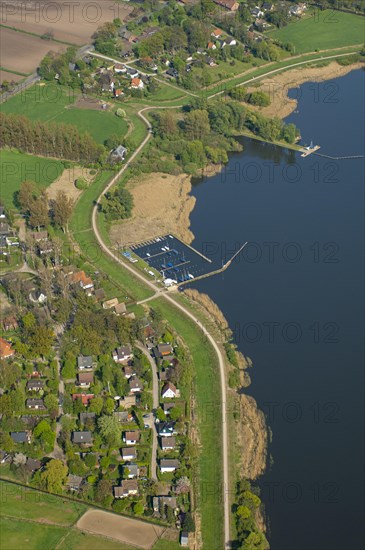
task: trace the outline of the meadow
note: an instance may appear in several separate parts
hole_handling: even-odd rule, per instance
[[[311,16],[302,19],[294,20],[285,27],[268,33],[270,38],[277,39],[285,43],[290,42],[295,46],[295,53],[297,54],[334,48],[338,48],[364,43],[364,18],[356,15],[332,10],[325,10],[323,11],[317,11]]]
[[[2,112],[7,114],[14,113],[23,115],[32,120],[40,120],[44,122],[53,122],[76,125],[80,132],[89,132],[96,142],[103,144],[106,139],[114,134],[121,138],[126,134],[128,126],[126,121],[116,116],[114,107],[110,110],[85,109],[81,109],[74,107],[75,102],[81,95],[79,91],[67,86],[61,86],[55,83],[51,82],[43,85],[37,84],[25,90],[19,94],[7,100],[2,106]]]
[[[16,192],[19,190],[21,182],[25,180],[32,180],[40,190],[47,187],[54,181],[59,178],[65,168],[61,161],[54,159],[48,159],[26,154],[12,150],[0,150],[1,168],[1,183],[0,196],[2,204],[7,208],[17,208],[15,197]]]

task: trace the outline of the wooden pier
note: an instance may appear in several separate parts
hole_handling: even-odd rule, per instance
[[[309,149],[302,149],[301,152],[302,152],[301,157],[305,157],[304,158],[314,153],[320,149],[320,147],[321,146],[317,145],[316,146],[308,148]]]

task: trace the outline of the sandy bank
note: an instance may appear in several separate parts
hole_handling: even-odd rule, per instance
[[[191,178],[186,174],[175,176],[159,173],[153,173],[129,181],[127,187],[133,195],[134,203],[132,218],[113,224],[110,235],[112,242],[122,245],[141,242],[150,238],[172,232],[189,244],[193,241],[194,236],[190,230],[190,216],[195,204],[195,198],[189,195],[192,187]]]
[[[268,107],[262,108],[257,108],[250,106],[250,108],[256,109],[266,116],[284,118],[290,115],[297,107],[297,100],[288,98],[288,90],[292,88],[297,88],[305,82],[312,81],[317,82],[334,79],[343,76],[356,69],[364,67],[364,63],[357,63],[347,66],[342,66],[333,60],[329,65],[322,67],[307,67],[294,69],[263,79],[258,87],[249,87],[247,91],[253,91],[258,89],[270,95],[271,103]]]

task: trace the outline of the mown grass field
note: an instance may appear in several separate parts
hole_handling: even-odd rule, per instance
[[[76,125],[80,132],[89,132],[97,142],[102,144],[109,137],[114,134],[121,138],[125,135],[128,129],[127,122],[115,115],[115,107],[109,111],[105,111],[89,109],[81,109],[73,106],[75,102],[81,95],[79,91],[65,86],[60,86],[54,83],[46,83],[44,86],[37,84],[8,100],[2,105],[2,111],[7,114],[12,113],[21,114],[33,120],[40,120],[46,122],[53,122]]]
[[[325,10],[323,11],[318,11],[311,17],[295,20],[285,27],[268,33],[271,38],[278,39],[283,42],[291,42],[296,48],[295,53],[297,54],[320,50],[342,47],[364,43],[364,17],[332,10]]]
[[[62,174],[64,167],[62,162],[55,159],[48,159],[30,155],[15,151],[9,150],[0,150],[1,168],[1,176],[0,197],[2,202],[6,208],[16,208],[15,197],[15,193],[19,190],[21,182],[25,180],[31,180],[36,183],[37,187],[40,189],[46,188]]]

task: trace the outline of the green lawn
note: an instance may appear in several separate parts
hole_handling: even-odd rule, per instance
[[[102,143],[109,137],[114,134],[121,138],[124,136],[128,128],[127,122],[119,118],[115,115],[115,107],[108,111],[74,108],[73,105],[80,96],[80,91],[64,86],[60,86],[54,83],[47,83],[44,85],[37,84],[6,101],[2,106],[2,111],[7,114],[12,113],[21,114],[28,117],[33,120],[38,120],[76,125],[81,132],[89,132],[98,143]]]
[[[21,182],[25,180],[31,180],[35,182],[39,189],[46,188],[62,174],[64,167],[61,161],[53,159],[48,159],[8,150],[0,150],[1,170],[1,179],[0,196],[3,203],[6,208],[15,208],[14,194],[19,190]]]
[[[364,41],[364,17],[352,14],[329,10],[316,12],[312,17],[296,20],[285,27],[268,33],[271,38],[279,39],[283,42],[290,42],[296,47],[296,54],[319,50],[344,47],[351,45],[362,44]]]
[[[39,521],[42,520],[59,524],[66,526],[72,525],[86,510],[87,506],[79,503],[70,501],[57,496],[46,494],[27,487],[21,486],[4,481],[0,481],[0,491],[2,506],[1,505],[2,513],[8,516]]]
[[[1,550],[18,550],[22,548],[27,548],[27,550],[54,550],[63,537],[68,533],[68,528],[46,525],[15,520],[0,516],[0,546]]]

